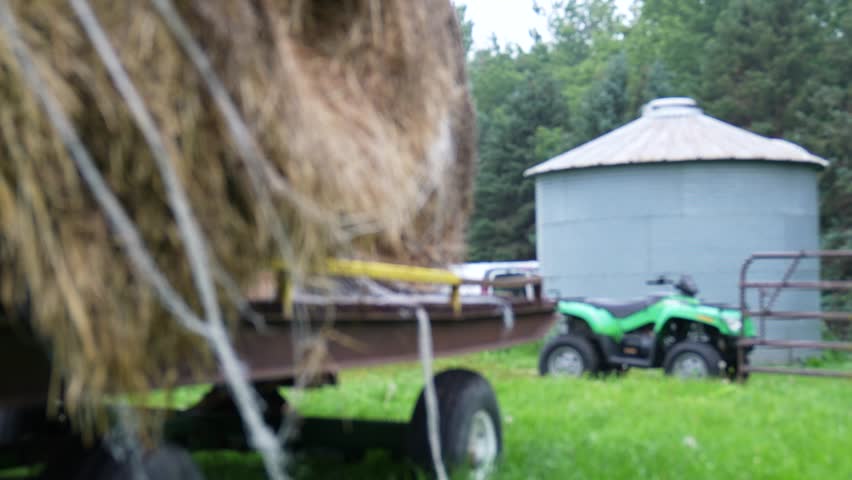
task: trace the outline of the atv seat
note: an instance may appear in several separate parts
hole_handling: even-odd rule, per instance
[[[660,299],[655,296],[638,299],[634,299],[625,301],[612,299],[600,298],[594,298],[586,299],[584,303],[606,310],[616,318],[623,318],[642,310],[650,306]]]

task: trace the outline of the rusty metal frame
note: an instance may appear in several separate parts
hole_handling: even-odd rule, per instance
[[[295,319],[294,310],[296,306],[315,313],[307,315],[313,331],[323,331],[327,341],[323,347],[325,360],[319,368],[319,372],[335,372],[341,369],[418,360],[417,331],[410,303],[391,301],[385,303],[369,300],[330,298],[316,304],[294,298],[285,265],[276,265],[279,269],[277,292],[279,300],[252,301],[252,308],[267,320],[267,331],[262,334],[246,328],[237,340],[238,351],[246,353],[245,359],[254,380],[272,379],[296,375],[300,367],[291,352],[280,346],[292,344],[292,326]],[[444,285],[450,287],[450,296],[435,295],[433,299],[421,299],[418,304],[428,312],[432,326],[434,353],[438,357],[508,347],[542,338],[556,322],[555,301],[544,297],[541,276],[483,281],[462,278],[447,270],[374,262],[333,259],[328,262],[324,272],[330,276],[355,278],[359,277],[412,284]],[[458,287],[471,284],[501,288],[531,287],[532,293],[521,298],[504,298],[501,303],[480,304],[466,302]],[[333,310],[333,322],[318,321],[328,314],[329,305]],[[512,318],[511,324],[506,323],[507,308]]]
[[[357,297],[345,299],[326,298],[315,304],[292,296],[285,285],[279,284],[270,298],[249,298],[252,309],[265,319],[265,328],[259,331],[249,319],[238,322],[238,331],[235,337],[236,347],[253,381],[270,381],[291,378],[299,374],[304,360],[294,355],[294,308],[306,313],[308,330],[319,334],[323,342],[312,345],[323,352],[317,375],[344,369],[418,360],[418,331],[411,304],[393,300],[381,302]],[[435,356],[439,357],[507,347],[541,339],[558,320],[554,300],[543,297],[541,277],[487,281],[465,280],[443,270],[361,262],[334,263],[329,270],[336,276],[368,276],[373,278],[394,279],[403,283],[427,283],[452,287],[449,295],[438,294],[423,298],[418,305],[426,310],[431,320]],[[28,405],[43,402],[47,395],[50,368],[45,349],[32,335],[14,333],[7,328],[0,328],[0,376],[4,381],[0,386],[0,405]],[[458,294],[460,284],[477,284],[506,288],[532,286],[533,296],[507,298],[489,303],[478,303]],[[182,372],[179,384],[215,382],[222,380],[215,368],[209,371]],[[508,308],[512,318],[510,325],[505,321]],[[310,355],[313,350],[307,348],[304,355]],[[278,281],[287,281],[283,274]]]
[[[775,252],[756,253],[745,259],[740,272],[740,310],[743,318],[759,319],[758,335],[753,338],[745,338],[745,328],[741,329],[740,338],[737,344],[738,380],[743,382],[748,372],[801,375],[828,377],[852,378],[852,371],[841,371],[806,368],[789,368],[752,366],[745,364],[745,350],[757,346],[784,348],[802,348],[847,351],[852,351],[852,342],[848,341],[771,340],[766,338],[766,320],[770,318],[781,320],[816,319],[852,322],[852,312],[832,312],[820,311],[810,312],[777,310],[773,308],[782,290],[786,289],[832,291],[852,291],[852,281],[789,281],[803,259],[808,258],[826,259],[847,258],[852,259],[852,250],[821,250],[817,251]],[[758,260],[788,260],[790,263],[780,282],[748,281],[749,268]],[[748,290],[758,290],[758,307],[753,309],[748,304]]]

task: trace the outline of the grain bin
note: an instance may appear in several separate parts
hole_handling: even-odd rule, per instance
[[[527,170],[524,175],[536,177],[537,252],[547,289],[557,291],[564,296],[632,297],[649,293],[645,280],[664,272],[690,273],[701,288],[700,296],[705,300],[734,303],[738,302],[738,275],[741,264],[752,252],[772,250],[817,250],[819,241],[817,178],[828,162],[785,140],[766,138],[704,114],[691,98],[660,98],[644,106],[641,117],[606,134]],[[816,320],[769,324],[769,338],[819,339],[820,325]],[[778,306],[792,310],[818,310],[819,294],[815,292],[783,293]],[[762,352],[753,355],[754,362],[788,361],[803,352]],[[783,273],[784,265],[770,265],[754,275],[777,281]],[[800,266],[797,279],[817,279],[820,267],[814,263]]]

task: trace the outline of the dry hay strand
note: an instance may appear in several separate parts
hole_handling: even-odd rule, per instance
[[[426,265],[446,264],[461,257],[474,165],[474,124],[455,13],[447,0],[257,0],[249,3],[226,0],[185,0],[177,3],[181,14],[229,92],[269,164],[262,165],[259,190],[203,80],[156,11],[148,2],[93,0],[91,6],[158,125],[218,268],[242,287],[280,255],[295,273],[312,270],[330,255],[387,260]],[[32,294],[32,325],[48,341],[56,376],[64,382],[64,402],[79,418],[87,418],[108,392],[142,392],[175,378],[177,368],[202,367],[211,361],[206,345],[169,318],[147,284],[135,274],[112,230],[38,103],[4,37],[0,45],[0,217],[0,303],[17,305],[23,291]],[[67,3],[21,0],[9,2],[43,79],[59,100],[112,190],[134,221],[160,269],[196,311],[201,311],[181,239],[150,150],[96,52]],[[264,198],[281,223],[286,247],[282,249],[264,212]],[[223,309],[233,319],[236,306],[220,294]]]

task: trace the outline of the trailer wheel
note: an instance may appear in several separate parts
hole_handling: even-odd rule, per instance
[[[203,475],[186,450],[172,445],[163,445],[156,449],[141,456],[141,469],[148,479],[167,480],[205,480]],[[116,459],[106,447],[102,446],[89,453],[88,457],[84,459],[77,472],[72,478],[79,480],[119,480],[135,478],[133,466],[129,461]]]
[[[666,355],[663,365],[666,374],[684,378],[696,378],[717,377],[723,375],[722,358],[718,350],[708,344],[693,342],[680,342],[672,347]]]
[[[470,472],[472,478],[481,479],[486,477],[493,469],[502,450],[501,418],[496,397],[488,381],[476,373],[468,370],[452,369],[440,373],[434,377],[439,416],[439,435],[443,462],[450,471],[459,469]],[[434,469],[428,438],[427,418],[424,392],[420,393],[409,424],[408,443],[409,457],[420,466],[430,471]]]
[[[550,375],[581,376],[584,372],[596,376],[599,372],[600,358],[593,344],[584,337],[569,334],[559,336],[546,343],[539,356],[539,373],[543,376]]]

